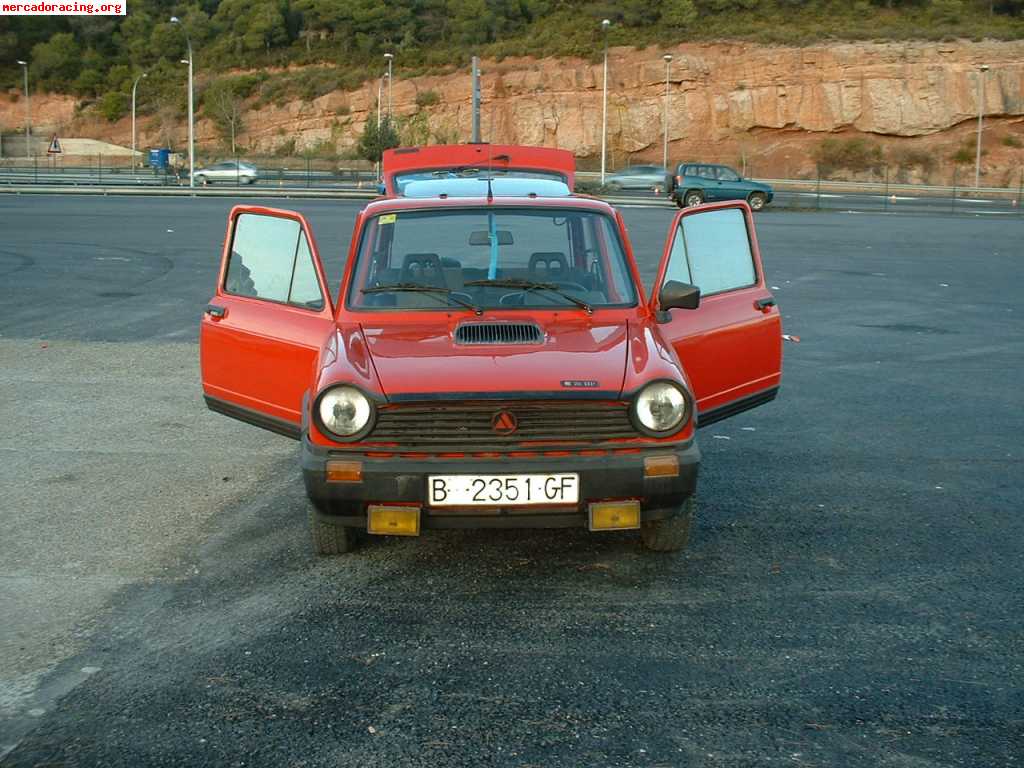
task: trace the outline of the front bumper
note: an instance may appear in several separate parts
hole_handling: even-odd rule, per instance
[[[367,504],[406,504],[421,507],[421,528],[587,527],[587,503],[601,500],[640,499],[642,521],[669,518],[696,489],[700,452],[694,440],[671,446],[627,452],[606,451],[603,455],[546,455],[539,453],[529,457],[504,456],[492,458],[464,457],[402,456],[398,454],[385,458],[347,451],[337,452],[311,444],[304,434],[301,444],[301,465],[308,497],[322,513],[333,515],[340,524],[365,527]],[[580,477],[580,504],[545,507],[514,507],[432,508],[426,505],[428,474],[544,474],[575,471]],[[330,458],[362,462],[362,482],[342,483],[326,482],[325,463]],[[645,457],[676,455],[680,474],[672,477],[644,478]]]

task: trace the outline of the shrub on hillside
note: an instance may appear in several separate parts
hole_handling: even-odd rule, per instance
[[[440,98],[437,92],[433,90],[425,90],[417,93],[415,100],[417,106],[423,108],[439,104]]]
[[[877,171],[884,166],[883,152],[879,145],[863,138],[840,139],[830,138],[822,141],[812,154],[821,174],[828,175],[835,171],[842,170],[853,172]]]
[[[98,102],[97,109],[104,118],[110,122],[115,122],[127,113],[129,109],[129,98],[127,94],[119,91],[113,91],[105,94]]]

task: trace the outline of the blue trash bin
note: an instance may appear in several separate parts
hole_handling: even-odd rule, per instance
[[[170,149],[167,148],[149,149],[149,163],[152,168],[160,170],[164,170],[168,167],[170,154]]]

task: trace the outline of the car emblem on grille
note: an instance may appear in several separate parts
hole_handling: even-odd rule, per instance
[[[492,416],[491,423],[492,428],[497,434],[506,435],[514,433],[518,427],[518,421],[514,414],[504,410],[496,413]]]

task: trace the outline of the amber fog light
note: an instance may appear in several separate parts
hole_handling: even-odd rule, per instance
[[[623,501],[597,502],[589,504],[589,527],[590,531],[636,529],[640,528],[641,509],[639,500],[625,500]]]
[[[678,458],[672,454],[665,456],[651,456],[644,459],[644,478],[661,477],[677,477],[679,474],[679,467]]]
[[[358,461],[334,460],[328,460],[326,463],[326,478],[327,482],[349,483],[360,483],[362,479],[362,464]]]
[[[367,513],[367,530],[369,534],[418,536],[420,531],[420,508],[415,506],[401,506],[369,505]]]

